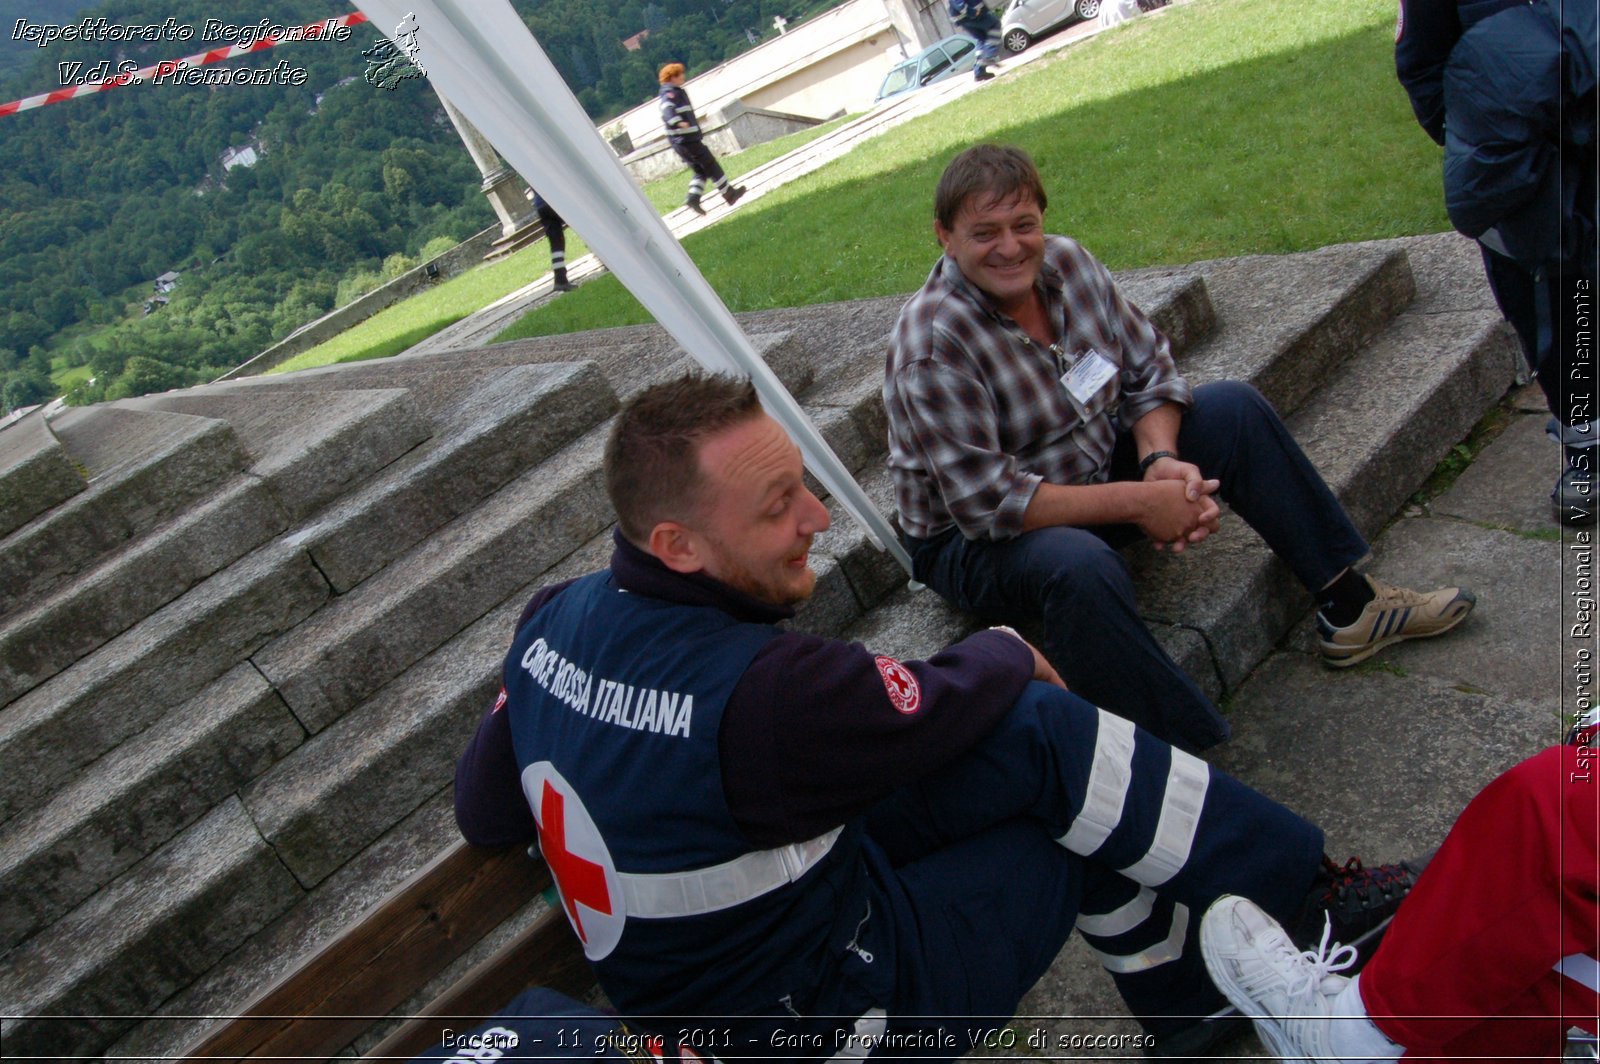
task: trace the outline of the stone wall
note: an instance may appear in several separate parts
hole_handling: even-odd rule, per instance
[[[251,359],[218,378],[225,381],[261,374],[330,339],[384,309],[424,289],[463,272],[480,263],[502,233],[499,225],[484,230],[445,252],[304,326]]]
[[[870,108],[881,80],[893,64],[922,48],[922,38],[940,36],[942,4],[921,14],[924,25],[901,27],[908,19],[905,0],[853,0],[789,27],[788,32],[707,71],[691,71],[685,87],[703,119],[741,99],[760,108],[819,116]],[[664,136],[657,103],[652,98],[605,125],[608,138],[620,128],[639,149]],[[849,60],[841,67],[837,59],[842,56]]]
[[[825,120],[749,107],[740,101],[735,101],[708,122],[702,115],[702,127],[705,143],[719,157],[817,125]],[[625,156],[621,162],[635,179],[642,183],[652,181],[683,169],[685,165],[665,139],[659,138]]]

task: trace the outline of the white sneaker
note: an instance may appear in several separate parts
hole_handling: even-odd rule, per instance
[[[1350,968],[1357,958],[1353,947],[1329,943],[1330,926],[1316,950],[1300,951],[1279,924],[1255,904],[1239,896],[1223,896],[1210,907],[1203,918],[1200,935],[1201,952],[1213,982],[1240,1012],[1251,1017],[1268,1051],[1285,1060],[1324,1060],[1336,1057],[1331,1046],[1333,1000],[1350,980],[1334,973]]]

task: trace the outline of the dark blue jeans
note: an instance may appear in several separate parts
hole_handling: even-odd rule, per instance
[[[1164,652],[1138,616],[1131,574],[1117,549],[1134,534],[1124,526],[1092,530],[1065,526],[1040,529],[1005,541],[967,540],[955,528],[928,541],[906,537],[916,577],[958,607],[1005,624],[1043,618],[1044,652],[1073,691],[1187,750],[1203,750],[1229,737],[1229,727],[1193,681]],[[1196,387],[1192,407],[1185,412],[1178,437],[1179,455],[1222,483],[1219,494],[1314,593],[1368,552],[1367,544],[1269,404],[1252,386],[1236,382],[1218,382]],[[1138,476],[1131,433],[1125,433],[1112,460],[1112,479],[1134,479]]]

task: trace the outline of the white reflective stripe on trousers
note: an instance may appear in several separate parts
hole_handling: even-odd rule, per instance
[[[840,826],[812,840],[767,850],[751,852],[724,863],[700,869],[676,873],[616,873],[621,884],[626,916],[641,918],[666,918],[698,915],[731,908],[799,879],[828,854],[842,831]]]
[[[1146,886],[1161,886],[1182,869],[1189,856],[1209,785],[1209,769],[1204,761],[1174,748],[1171,752],[1171,761],[1155,837],[1148,852],[1137,862],[1121,871],[1130,878]]]
[[[1138,953],[1119,956],[1110,955],[1097,950],[1092,950],[1104,968],[1112,974],[1128,974],[1147,970],[1181,957],[1189,920],[1189,908],[1179,903],[1174,908],[1170,932],[1164,940]]]
[[[1142,886],[1136,896],[1109,913],[1101,914],[1085,914],[1080,912],[1076,922],[1077,929],[1083,934],[1109,938],[1125,933],[1142,924],[1151,914],[1156,896],[1150,888]]]
[[[1135,726],[1126,719],[1099,710],[1094,752],[1084,802],[1067,833],[1057,841],[1067,849],[1082,856],[1093,855],[1120,822],[1128,788],[1132,778],[1131,764],[1135,745]]]

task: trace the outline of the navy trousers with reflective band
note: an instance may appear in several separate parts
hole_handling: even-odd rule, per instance
[[[968,1032],[1006,1023],[1077,925],[1114,980],[1128,1007],[1156,1035],[1169,1033],[1226,1004],[1210,984],[1197,950],[1199,916],[1222,893],[1244,894],[1285,922],[1296,915],[1319,865],[1324,842],[1320,829],[1239,782],[1072,694],[1035,682],[992,734],[960,759],[879,805],[869,816],[868,833],[888,869],[874,869],[893,942],[883,959],[895,964],[893,1000],[888,1003],[889,1031],[953,1026],[966,1054]],[[955,1024],[916,1017],[987,1017]]]

